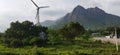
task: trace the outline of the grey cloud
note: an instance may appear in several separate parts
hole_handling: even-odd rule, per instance
[[[120,6],[120,1],[118,0],[119,1],[114,1],[110,2],[110,5],[113,6]]]
[[[64,10],[53,10],[49,11],[43,11],[42,15],[43,13],[43,15],[54,16],[60,16],[66,13],[68,13]]]

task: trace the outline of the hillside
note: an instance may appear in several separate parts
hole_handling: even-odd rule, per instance
[[[78,22],[82,25],[87,29],[98,29],[107,27],[116,25],[119,26],[120,26],[120,22],[118,21],[120,21],[120,17],[118,16],[106,13],[105,11],[97,7],[93,8],[89,8],[85,9],[85,8],[79,5],[75,7],[72,12],[68,13],[64,16],[56,21],[53,22],[55,22],[54,25],[51,26],[54,28],[59,28],[64,25],[72,21]],[[50,25],[51,25],[51,24],[49,21]]]
[[[41,23],[43,27],[44,26],[51,26],[56,23],[54,22],[56,21],[49,20],[47,20]]]

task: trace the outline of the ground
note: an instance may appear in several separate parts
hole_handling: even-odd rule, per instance
[[[105,42],[109,42],[115,44],[116,43],[115,38],[111,38],[101,37],[95,37],[92,39],[96,40],[100,40],[104,43]],[[120,38],[119,39],[118,37],[117,42],[120,46]]]
[[[106,43],[101,43],[101,41],[92,41],[88,40],[90,41],[84,40],[80,41],[76,40],[78,41],[73,42],[75,43],[69,44],[65,41],[64,44],[49,45],[48,45],[44,47],[30,46],[28,46],[20,48],[10,48],[0,45],[0,55],[21,55],[19,54],[24,55],[120,55],[120,51],[117,52],[114,44]],[[120,46],[119,47],[120,49]]]

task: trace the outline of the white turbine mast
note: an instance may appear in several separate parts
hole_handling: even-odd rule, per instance
[[[36,25],[39,26],[41,25],[40,22],[39,10],[42,8],[48,8],[50,6],[43,6],[39,7],[33,0],[31,0],[33,4],[37,7],[37,11],[35,19],[36,19]]]
[[[118,48],[117,37],[117,28],[115,26],[115,34],[114,38],[115,38],[116,49],[118,52]]]

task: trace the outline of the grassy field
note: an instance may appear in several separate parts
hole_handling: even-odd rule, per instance
[[[67,42],[62,43],[64,44],[49,45],[48,45],[44,47],[31,46],[27,46],[22,48],[10,48],[0,45],[0,55],[120,55],[120,51],[117,52],[115,48],[115,45],[108,43],[104,43],[104,44],[99,41],[94,42],[92,41],[75,41],[74,43],[70,44]],[[120,46],[119,47],[120,49]]]

